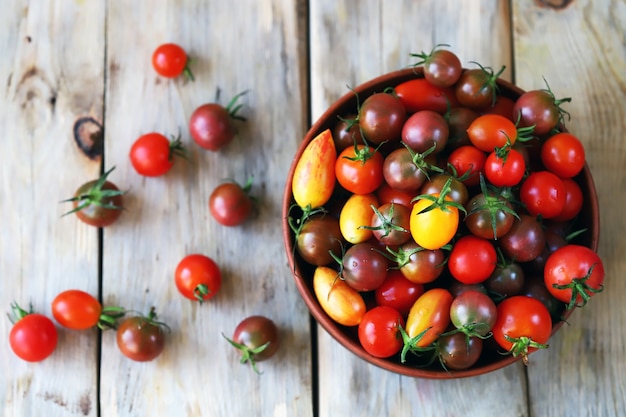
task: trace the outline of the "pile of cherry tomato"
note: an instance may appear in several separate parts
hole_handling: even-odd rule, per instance
[[[92,295],[77,288],[60,292],[51,303],[52,315],[59,325],[70,330],[115,329],[118,348],[124,356],[136,361],[151,361],[160,355],[164,348],[168,324],[158,321],[154,306],[146,315],[117,306],[104,306]],[[14,323],[8,338],[15,355],[26,361],[39,362],[50,356],[56,350],[58,339],[57,327],[49,317],[12,303],[10,319]],[[106,227],[116,222],[122,213],[124,191],[108,179],[114,166],[98,178],[81,184],[72,197],[63,202],[72,202],[73,208],[65,214],[75,213],[78,219],[91,226]],[[238,94],[225,106],[216,102],[203,104],[194,110],[188,122],[190,136],[199,147],[211,151],[218,151],[233,141],[237,132],[233,120],[245,121],[238,113],[242,106],[237,100],[246,92]],[[129,151],[129,162],[140,176],[153,177],[165,175],[173,166],[177,157],[189,158],[189,152],[183,144],[180,136],[169,139],[161,132],[148,132],[135,139]],[[173,273],[173,283],[184,298],[201,303],[215,297],[221,288],[222,278],[220,268],[212,258],[203,254],[191,254],[180,260]],[[279,345],[279,335],[275,323],[267,317],[256,315],[243,319],[234,331],[231,339],[224,336],[241,354],[241,362],[250,364],[257,373],[256,362],[268,359],[276,353]],[[231,227],[240,225],[250,219],[255,209],[255,199],[250,193],[252,177],[243,185],[230,181],[221,183],[211,193],[208,199],[208,209],[215,220],[222,225]],[[190,82],[195,80],[189,65],[191,61],[183,48],[176,44],[168,43],[159,46],[152,55],[153,69],[162,77],[174,78],[184,75]]]
[[[574,308],[584,306],[592,295],[603,290],[604,271],[602,261],[592,249],[580,243],[587,231],[579,220],[584,198],[580,183],[585,165],[585,153],[581,140],[564,129],[569,114],[560,106],[570,99],[557,99],[549,88],[529,91],[514,99],[499,93],[498,78],[504,68],[495,73],[491,67],[464,69],[455,53],[438,47],[429,53],[416,54],[415,77],[356,99],[356,107],[336,116],[335,125],[318,133],[305,147],[294,165],[291,186],[293,197],[289,215],[293,249],[303,279],[307,279],[323,312],[348,331],[353,327],[364,350],[372,356],[420,366],[436,363],[448,370],[464,370],[490,361],[500,353],[509,353],[526,361],[529,353],[547,346],[555,324]]]

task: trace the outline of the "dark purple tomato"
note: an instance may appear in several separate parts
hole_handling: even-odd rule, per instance
[[[440,249],[433,250],[427,249],[421,247],[411,239],[398,248],[396,261],[401,272],[406,278],[412,282],[420,284],[425,284],[435,281],[442,273],[444,269],[446,256],[444,251]]]
[[[487,336],[495,323],[497,314],[497,309],[495,303],[488,295],[476,290],[468,290],[463,292],[453,299],[450,309],[450,318],[453,325],[462,332],[469,336]]]
[[[498,240],[500,249],[507,258],[513,259],[517,262],[528,262],[540,255],[544,248],[545,244],[545,234],[541,225],[536,218],[529,215],[521,214],[514,222],[510,230]]]
[[[449,129],[448,124],[444,117],[435,111],[426,110],[422,110],[411,115],[406,121],[402,129],[402,141],[415,152],[419,153],[423,153],[434,148],[431,152],[434,154],[440,153],[446,146],[449,134]]]
[[[466,226],[473,235],[486,239],[496,240],[506,234],[511,228],[515,219],[515,213],[510,202],[500,195],[491,194],[488,192],[487,194],[481,193],[477,194],[470,199],[466,207],[468,213],[464,221]]]
[[[359,243],[352,246],[345,252],[342,262],[342,277],[349,286],[358,291],[372,291],[379,287],[385,279],[387,274],[388,263],[387,258],[369,243]]]
[[[315,214],[308,219],[302,227],[296,242],[296,249],[298,253],[306,262],[317,266],[330,264],[333,260],[331,252],[337,256],[341,256],[343,238],[341,232],[338,219],[329,215],[319,214]]]
[[[240,362],[243,364],[250,363],[255,372],[260,373],[256,367],[256,362],[267,360],[275,355],[280,345],[280,338],[278,329],[274,321],[264,316],[258,315],[254,315],[246,318],[239,323],[233,332],[232,339],[226,338],[230,344],[238,350],[241,355]]]
[[[411,209],[401,204],[385,203],[376,209],[372,217],[370,225],[372,231],[375,238],[384,245],[397,246],[406,242],[411,237],[410,230],[410,219]]]
[[[417,155],[415,160],[409,149],[403,147],[395,150],[386,156],[383,165],[383,176],[385,181],[391,188],[402,191],[416,193],[427,179],[428,167],[427,163]]]
[[[544,248],[540,254],[528,263],[529,269],[534,272],[539,274],[543,274],[546,261],[550,254],[551,254],[559,248],[566,245],[567,241],[564,237],[558,234],[550,228],[544,228],[545,241],[546,243]]]
[[[332,135],[338,154],[346,148],[358,144],[364,144],[358,121],[355,121],[357,116],[352,113],[344,118],[340,119],[332,130]]]
[[[480,292],[488,296],[488,292],[483,283],[473,284],[466,284],[456,280],[456,279],[451,278],[447,288],[454,298],[458,297],[463,292],[471,290]]]
[[[455,149],[462,146],[471,144],[467,132],[467,130],[472,122],[479,116],[479,113],[471,109],[464,107],[456,107],[450,109],[446,116],[449,128],[449,135],[446,147],[449,149]]]
[[[519,294],[529,296],[537,299],[543,303],[550,313],[553,319],[560,319],[560,316],[563,312],[565,305],[553,296],[546,287],[544,280],[543,275],[533,275],[525,279],[525,282]]]
[[[473,337],[467,338],[465,334],[461,333],[454,333],[440,336],[437,342],[437,354],[443,367],[452,370],[462,370],[467,369],[474,365],[480,357],[483,349],[483,342],[481,338],[477,337]]]
[[[508,263],[497,266],[491,275],[484,283],[493,298],[500,299],[519,294],[524,284],[525,274],[521,264],[514,262],[508,262]]]
[[[519,117],[518,127],[525,127],[534,126],[534,134],[538,136],[543,136],[548,134],[557,127],[562,118],[562,111],[559,106],[564,101],[571,101],[568,99],[557,100],[551,91],[547,90],[533,90],[523,93],[516,101],[513,108],[513,117],[515,122]]]
[[[462,70],[462,65],[457,55],[452,52],[447,50],[435,49],[427,56],[422,55],[423,60],[424,76],[430,83],[438,87],[444,88],[453,86],[458,80],[460,78]]]
[[[495,101],[496,95],[497,77],[504,71],[504,67],[495,75],[492,69],[487,67],[466,70],[455,85],[455,95],[458,101],[461,106],[476,110],[481,110],[493,105]]]
[[[396,96],[386,93],[375,93],[367,98],[361,105],[358,116],[359,124],[365,139],[371,144],[376,145],[386,141],[391,142],[399,141],[401,136],[402,128],[406,119],[406,111],[403,104]]]

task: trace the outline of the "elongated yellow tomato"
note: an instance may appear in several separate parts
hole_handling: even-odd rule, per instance
[[[337,155],[336,148],[332,136],[331,131],[327,129],[314,138],[307,146],[303,152],[295,167],[292,182],[292,190],[295,202],[303,209],[307,207],[312,209],[323,206],[330,198],[333,192],[336,180],[335,171],[335,166]]]
[[[441,288],[433,288],[423,293],[415,302],[411,308],[406,323],[406,332],[410,340],[423,333],[419,340],[415,340],[411,347],[426,347],[435,341],[446,329],[450,323],[450,309],[453,299],[452,295],[447,289]]]
[[[342,235],[347,242],[354,244],[364,242],[371,238],[373,234],[372,230],[361,227],[364,226],[371,226],[371,220],[374,212],[371,206],[378,207],[378,198],[373,194],[353,194],[347,200],[341,210],[339,220],[340,228]]]
[[[361,321],[366,311],[365,301],[359,292],[353,289],[340,279],[337,271],[325,266],[320,266],[315,269],[313,280],[313,286],[316,297],[322,308],[331,319],[340,324],[346,326],[357,326]]]
[[[435,207],[428,211],[421,212],[435,203],[427,199],[419,199],[412,207],[410,222],[410,231],[412,236],[416,243],[426,249],[434,250],[439,249],[451,241],[457,231],[459,224],[459,213],[457,208],[453,206]],[[433,197],[438,197],[438,194],[433,194]],[[452,201],[447,196],[445,200]]]

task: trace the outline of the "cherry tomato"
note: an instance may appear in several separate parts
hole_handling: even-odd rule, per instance
[[[458,370],[468,369],[476,363],[480,357],[483,350],[483,342],[481,338],[477,337],[468,337],[462,333],[442,334],[437,341],[437,355],[442,365],[445,369]]]
[[[495,75],[491,68],[479,66],[480,68],[467,70],[462,73],[460,78],[454,86],[454,90],[456,98],[461,106],[467,107],[471,109],[484,109],[495,104],[496,95],[497,79],[504,70],[504,65]]]
[[[470,125],[467,130],[468,136],[472,144],[477,148],[488,153],[493,152],[495,148],[501,148],[507,145],[514,145],[517,139],[517,129],[514,123],[509,119],[503,116],[496,114],[485,114],[476,118]]]
[[[392,259],[396,262],[399,269],[403,276],[413,283],[422,284],[426,284],[435,281],[443,272],[446,260],[446,256],[443,250],[439,249],[432,250],[421,247],[414,240],[410,240],[400,246],[397,251],[387,250],[393,255]]]
[[[519,218],[515,219],[512,227],[505,235],[498,239],[499,246],[504,255],[519,262],[527,262],[532,260],[541,254],[545,246],[545,234],[541,225],[535,217],[523,214],[519,214]]]
[[[428,54],[423,52],[420,54],[411,54],[412,57],[416,57],[420,59],[414,66],[423,65],[424,76],[429,82],[435,86],[444,88],[453,86],[459,80],[462,70],[462,65],[457,55],[448,50],[437,49],[437,46]]]
[[[253,211],[254,207],[253,198],[248,194],[251,188],[252,178],[249,178],[247,182],[243,187],[235,182],[226,182],[219,185],[213,190],[209,198],[209,211],[216,221],[225,226],[237,226],[242,224],[249,218]]]
[[[465,107],[456,107],[451,109],[445,114],[449,127],[449,135],[448,142],[445,149],[452,150],[465,145],[472,145],[467,134],[467,130],[472,122],[479,116],[479,113]]]
[[[169,171],[174,164],[174,155],[186,157],[185,150],[181,142],[180,137],[172,140],[171,142],[162,134],[153,132],[140,136],[133,144],[130,151],[130,157],[131,163],[134,168],[140,175],[154,177],[163,175]]]
[[[362,318],[366,311],[365,301],[360,293],[352,288],[344,281],[340,279],[338,272],[328,267],[320,266],[315,269],[313,277],[313,287],[316,298],[324,311],[330,318],[339,324],[345,326],[356,326],[361,322]]]
[[[246,318],[239,323],[233,332],[232,339],[226,338],[232,346],[236,348],[241,354],[240,364],[250,363],[255,373],[259,373],[255,363],[267,360],[274,356],[277,352],[280,346],[280,335],[277,327],[274,321],[264,316],[258,315],[254,315]]]
[[[336,180],[335,169],[337,153],[330,130],[327,129],[318,134],[305,148],[294,168],[292,183],[292,192],[296,203],[303,209],[307,208],[312,209],[322,206],[327,203],[333,193]]]
[[[466,185],[457,178],[447,173],[442,173],[430,177],[422,186],[420,190],[420,194],[440,194],[447,182],[448,183],[449,189],[447,195],[452,201],[456,202],[462,206],[465,206],[469,200],[469,193]]]
[[[387,306],[396,309],[403,317],[407,316],[412,306],[417,299],[424,291],[424,285],[409,281],[398,269],[389,269],[385,279],[381,285],[375,291],[375,296],[376,304],[380,306]]]
[[[342,245],[344,241],[339,224],[339,220],[332,216],[324,214],[315,214],[308,219],[304,224],[296,240],[296,249],[299,255],[307,262],[313,265],[327,265],[334,261],[331,253],[340,258],[342,251]]]
[[[165,332],[168,328],[166,324],[162,322],[156,321],[156,314],[153,307],[147,316],[139,315],[126,318],[122,321],[117,330],[116,338],[118,347],[122,354],[132,360],[140,362],[152,361],[162,353],[165,345]]]
[[[381,153],[369,146],[361,145],[357,145],[344,149],[337,158],[335,168],[336,179],[342,187],[354,194],[368,194],[373,192],[383,183],[383,170],[384,158]]]
[[[447,143],[449,135],[449,130],[448,123],[442,115],[432,110],[422,110],[411,115],[405,122],[402,129],[402,142],[416,153],[423,153],[430,150],[434,154],[440,153],[445,147]]]
[[[357,119],[357,115],[351,114],[339,120],[332,130],[332,136],[337,152],[340,152],[349,147],[359,144],[365,144],[357,122],[351,122]]]
[[[582,190],[576,181],[570,178],[563,178],[562,180],[565,192],[565,202],[564,207],[560,214],[552,218],[552,220],[559,221],[568,221],[574,219],[580,212],[582,208],[584,199]]]
[[[372,206],[377,207],[379,206],[378,200],[374,194],[353,194],[347,200],[341,210],[340,215],[339,222],[341,233],[345,240],[350,243],[355,244],[367,241],[373,236],[373,231],[365,227],[370,224],[373,213]]]
[[[42,361],[51,355],[56,348],[58,339],[58,334],[53,322],[47,317],[38,313],[28,312],[24,310],[15,303],[11,303],[13,317],[9,317],[13,324],[9,336],[9,343],[14,353],[23,360],[29,362],[38,362]]]
[[[434,194],[428,198],[422,194],[418,200],[412,207],[410,226],[411,235],[417,244],[426,249],[439,249],[451,241],[457,231],[459,224],[459,216],[458,207],[445,195],[442,199],[443,194]]]
[[[519,294],[522,290],[525,280],[525,274],[524,269],[519,263],[511,261],[512,262],[502,262],[498,264],[489,278],[483,283],[494,299],[501,299]]]
[[[377,306],[366,312],[358,327],[358,338],[364,350],[374,357],[385,358],[392,356],[399,352],[403,346],[403,340],[399,329],[404,326],[404,320],[400,313],[393,308],[386,306]]]
[[[235,96],[225,107],[217,103],[210,103],[204,104],[196,108],[190,117],[189,128],[191,136],[198,145],[203,148],[212,151],[217,151],[232,142],[235,136],[235,129],[232,122],[234,120],[245,121],[245,118],[239,115],[238,112],[242,106],[236,102],[246,92],[242,92]]]
[[[194,82],[194,77],[189,67],[190,60],[187,55],[184,49],[178,45],[173,43],[166,43],[158,46],[153,53],[152,58],[152,64],[156,72],[160,75],[167,78],[175,78],[182,74],[187,78]]]
[[[408,338],[405,342],[405,347],[409,350],[419,350],[419,348],[425,348],[431,344],[443,333],[450,323],[450,307],[453,299],[449,291],[443,288],[434,288],[425,292],[416,300],[409,313],[406,323],[406,333]],[[406,353],[407,349],[403,351]]]
[[[384,204],[391,203],[400,204],[406,207],[412,207],[413,203],[412,200],[414,196],[414,193],[402,191],[392,187],[384,180],[382,185],[376,190],[375,194],[380,204]]]
[[[64,215],[75,213],[80,220],[89,225],[97,227],[105,227],[114,223],[121,215],[123,208],[123,195],[126,191],[120,191],[118,187],[113,183],[107,180],[108,175],[116,168],[112,167],[109,171],[106,172],[97,180],[90,181],[83,184],[77,189],[73,197],[62,202],[73,202],[73,209]]]
[[[416,78],[399,84],[395,88],[395,93],[405,107],[407,113],[411,114],[421,110],[431,110],[443,114],[450,108],[455,108],[458,104],[453,88],[441,88],[434,85],[424,78]]]
[[[587,247],[574,244],[567,244],[551,254],[546,261],[544,272],[544,282],[550,293],[557,299],[568,304],[568,309],[584,306],[593,295],[603,290],[603,284],[605,273],[602,260],[594,251]]]
[[[466,206],[468,213],[464,220],[464,223],[472,235],[485,239],[490,239],[495,240],[506,234],[511,228],[517,214],[513,209],[511,203],[502,195],[493,193],[485,188],[485,192],[479,193],[473,196]]]
[[[471,145],[466,145],[453,150],[448,157],[448,162],[454,169],[458,175],[456,176],[467,186],[474,186],[479,184],[480,178],[480,174],[484,172],[484,167],[487,155],[483,151]]]
[[[174,273],[175,283],[178,290],[184,297],[201,303],[215,296],[220,291],[222,280],[221,270],[215,261],[207,256],[200,254],[192,254],[184,257],[178,264]]]
[[[475,336],[484,337],[489,335],[496,321],[497,313],[496,305],[492,299],[486,294],[476,290],[470,289],[463,292],[454,298],[450,306],[450,317],[452,325],[461,332],[470,337]]]
[[[107,307],[103,308],[100,302],[92,295],[84,291],[75,289],[63,291],[56,296],[51,304],[52,313],[55,320],[64,327],[76,330],[84,330],[97,326],[102,329],[109,327],[116,328],[116,319],[122,317],[125,313],[124,309],[120,307]]]
[[[427,178],[430,168],[428,161],[424,158],[422,154],[418,154],[406,147],[402,147],[394,150],[387,155],[384,159],[383,168],[383,173],[384,181],[393,189],[414,194],[418,191]]]
[[[566,201],[566,197],[565,188],[561,179],[554,174],[548,171],[536,171],[530,173],[527,178],[523,181],[520,191],[520,199],[530,214],[534,216],[540,215],[545,219],[549,219],[557,216],[563,211]]]
[[[365,99],[359,108],[358,117],[359,126],[364,137],[368,143],[378,145],[385,141],[390,142],[399,141],[403,125],[406,119],[406,111],[400,99],[394,95],[386,93],[375,93]]]
[[[543,303],[534,298],[522,295],[517,295],[504,300],[497,306],[497,318],[493,328],[493,336],[498,345],[516,357],[522,356],[524,363],[528,362],[528,354],[540,348],[546,348],[552,329],[552,322],[549,312]]]
[[[377,208],[371,218],[370,227],[375,238],[380,242],[386,245],[393,246],[401,245],[411,238],[410,230],[410,217],[411,209],[401,204],[387,203]]]
[[[512,187],[518,185],[522,180],[526,170],[526,164],[523,155],[517,150],[513,148],[501,151],[497,150],[490,153],[485,160],[484,171],[487,181],[497,187]]]
[[[534,126],[534,133],[539,136],[547,135],[558,126],[566,112],[559,107],[561,103],[571,101],[571,98],[556,99],[553,93],[549,89],[545,90],[533,90],[523,93],[516,101],[513,110],[513,117],[515,121],[519,120],[518,125],[522,127]]]
[[[551,172],[562,178],[572,178],[581,172],[585,163],[585,151],[582,143],[577,137],[569,133],[563,132],[554,135],[547,139],[541,147],[541,160],[546,169]]]
[[[491,274],[495,268],[497,259],[497,255],[494,247],[488,240],[471,235],[466,235],[459,238],[454,245],[448,259],[448,268],[454,278],[459,281],[466,284],[474,284],[484,282]]]
[[[371,244],[365,242],[356,244],[350,247],[345,253],[342,260],[342,277],[349,286],[356,290],[361,292],[372,291],[379,287],[386,278],[388,265],[387,258],[381,253],[376,250]]]

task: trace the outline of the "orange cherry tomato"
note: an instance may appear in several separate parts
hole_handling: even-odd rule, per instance
[[[362,226],[370,226],[372,216],[374,212],[371,206],[378,207],[378,198],[373,194],[353,194],[348,199],[342,208],[340,214],[339,222],[342,235],[347,242],[355,244],[367,241],[373,236],[373,231]]]
[[[311,209],[320,207],[327,203],[333,192],[336,180],[335,173],[335,165],[337,157],[336,149],[330,129],[327,129],[314,138],[305,148],[296,165],[294,170],[292,182],[292,190],[295,202],[303,209],[307,208]]]
[[[340,278],[338,272],[328,267],[320,266],[315,269],[313,280],[313,286],[316,297],[322,308],[331,319],[340,324],[346,326],[357,326],[361,321],[366,311],[365,301],[359,292],[353,289]]]
[[[414,339],[411,343],[412,347],[423,348],[433,343],[446,329],[450,323],[450,309],[453,299],[452,295],[447,289],[441,288],[433,288],[423,293],[414,303],[409,312],[406,323],[406,332],[410,339]],[[420,334],[422,336],[417,338]]]

